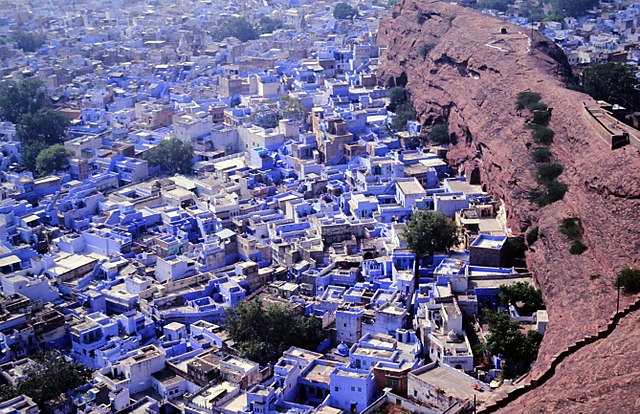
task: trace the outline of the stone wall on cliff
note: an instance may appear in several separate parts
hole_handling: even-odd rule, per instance
[[[582,337],[593,334],[616,310],[616,294],[613,284],[615,273],[623,266],[640,267],[640,151],[633,145],[612,151],[606,134],[590,121],[583,105],[596,105],[587,95],[566,89],[564,83],[570,71],[563,52],[547,38],[469,9],[438,1],[404,0],[395,5],[390,16],[383,19],[378,36],[378,43],[386,47],[380,77],[388,86],[406,78],[408,90],[421,120],[426,126],[447,118],[455,143],[449,154],[449,162],[468,175],[477,167],[486,190],[507,204],[511,229],[518,235],[537,224],[541,235],[527,253],[527,262],[543,293],[551,319],[532,377],[548,364],[551,356]],[[570,186],[563,200],[541,208],[528,201],[528,193],[536,187],[535,166],[531,158],[531,132],[524,127],[530,115],[515,108],[516,94],[528,90],[538,92],[553,111],[550,127],[556,132],[551,148],[554,160],[565,167],[560,179]],[[570,241],[559,232],[560,220],[571,216],[580,217],[585,231],[584,241],[589,249],[581,255],[570,255]],[[631,372],[640,373],[640,357],[626,365]],[[600,344],[595,349],[614,349],[614,345]],[[428,52],[423,58],[420,52],[423,44]],[[623,306],[632,299],[623,296]]]

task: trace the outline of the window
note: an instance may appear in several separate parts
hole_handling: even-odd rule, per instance
[[[358,392],[362,392],[362,388],[360,387],[358,387]]]
[[[339,387],[335,386],[337,387],[334,387],[334,391],[338,392],[339,391]]]
[[[416,396],[417,398],[418,393],[417,390],[414,390],[413,394],[415,398]]]
[[[351,391],[355,391],[355,387],[353,385],[351,388]]]

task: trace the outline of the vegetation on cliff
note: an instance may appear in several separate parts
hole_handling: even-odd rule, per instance
[[[400,131],[406,129],[408,122],[416,119],[417,115],[414,107],[404,87],[400,86],[396,86],[389,91],[389,103],[387,107],[388,110],[395,113],[396,115],[391,124],[391,129],[394,131]]]

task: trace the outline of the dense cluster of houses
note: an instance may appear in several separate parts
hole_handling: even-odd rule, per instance
[[[484,191],[478,176],[456,177],[446,163],[447,147],[420,146],[420,123],[410,121],[405,131],[394,133],[388,127],[396,115],[386,109],[388,89],[379,86],[375,75],[380,50],[375,42],[378,16],[386,9],[374,1],[360,1],[357,20],[335,20],[332,2],[124,1],[48,1],[33,7],[27,2],[0,17],[0,29],[48,27],[46,43],[35,53],[25,53],[8,44],[0,46],[4,76],[17,80],[27,76],[41,78],[60,109],[71,121],[65,146],[73,152],[68,170],[39,178],[19,168],[20,146],[14,124],[0,124],[0,289],[0,382],[17,385],[38,362],[31,355],[55,348],[95,371],[90,384],[59,399],[51,409],[60,412],[106,413],[111,412],[257,413],[361,412],[389,401],[416,412],[465,412],[486,399],[502,363],[496,355],[494,369],[479,373],[463,319],[480,335],[484,335],[474,317],[483,306],[496,307],[500,285],[531,281],[530,277],[506,266],[505,244],[509,236],[504,205]],[[226,312],[249,298],[281,303],[320,320],[328,338],[316,349],[289,348],[275,363],[264,366],[240,356],[224,325]],[[462,243],[451,252],[440,252],[418,264],[402,233],[408,220],[417,209],[439,211],[459,224]],[[194,173],[166,176],[144,160],[144,153],[170,137],[194,145]],[[253,22],[265,15],[286,23],[283,28],[243,43],[234,38],[212,41],[210,27],[239,12]],[[32,400],[25,395],[0,403],[0,413],[38,412]],[[525,321],[543,332],[548,322],[544,310]],[[281,117],[288,105],[297,105],[301,116]]]

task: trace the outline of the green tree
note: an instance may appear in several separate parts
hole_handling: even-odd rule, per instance
[[[34,113],[43,108],[46,102],[46,92],[42,82],[33,78],[29,78],[18,82],[10,81],[6,81],[0,84],[0,118],[16,124],[21,116],[28,113]]]
[[[640,269],[635,268],[625,267],[618,272],[616,276],[616,286],[620,286],[625,293],[635,294],[640,292]]]
[[[341,20],[348,19],[352,19],[358,16],[358,10],[347,3],[341,2],[335,5],[333,14],[334,18]]]
[[[438,145],[442,145],[449,144],[450,140],[449,130],[449,126],[448,122],[444,122],[435,125],[431,130],[428,135],[431,142]]]
[[[505,360],[504,372],[505,377],[510,378],[522,374],[528,370],[532,362],[536,359],[539,347],[542,340],[542,335],[536,331],[529,331],[526,335],[521,332],[519,323],[515,320],[511,319],[509,315],[505,312],[496,313],[486,309],[483,313],[483,319],[488,322],[490,335],[487,339],[487,349],[494,355],[501,355]]]
[[[552,13],[558,17],[562,18],[570,16],[575,17],[579,17],[585,14],[586,11],[590,9],[599,4],[599,0],[552,0],[550,1]]]
[[[241,302],[237,307],[228,311],[226,318],[226,326],[230,336],[237,345],[241,355],[262,365],[275,361],[288,349],[292,346],[300,347],[314,351],[324,339],[321,322],[317,318],[302,316],[290,306],[278,304],[272,304],[265,306],[255,300]]]
[[[514,4],[515,0],[478,0],[475,7],[482,9],[491,9],[500,11],[504,12],[507,11],[510,6]]]
[[[539,147],[534,149],[532,153],[532,157],[536,163],[545,163],[550,161],[551,157],[551,152],[548,148],[544,147]]]
[[[283,119],[288,119],[303,120],[305,116],[306,112],[305,108],[301,102],[300,99],[292,95],[284,95],[280,98],[278,106],[280,110],[280,114]]]
[[[91,378],[92,371],[81,364],[67,361],[59,352],[51,351],[35,359],[41,365],[27,370],[25,379],[16,386],[3,385],[0,389],[0,401],[10,399],[22,394],[28,395],[36,402],[42,411],[45,407],[47,401],[58,398],[61,393],[65,393],[87,383]]]
[[[499,288],[500,291],[498,296],[499,302],[501,306],[508,306],[509,303],[515,306],[519,313],[524,316],[531,316],[535,311],[540,310],[545,308],[541,292],[540,290],[529,284],[524,282],[519,282],[509,285],[501,285]]]
[[[262,16],[259,20],[259,32],[263,34],[266,33],[271,33],[283,27],[283,22],[279,19],[272,18],[268,16]]]
[[[39,175],[43,176],[55,171],[59,171],[64,170],[69,167],[69,158],[74,152],[59,144],[57,144],[40,151],[36,158],[36,169]]]
[[[10,33],[10,40],[16,43],[19,48],[26,52],[34,52],[41,47],[44,43],[44,36],[32,33],[19,30],[20,31],[14,31]]]
[[[231,17],[228,19],[224,20],[216,30],[212,34],[213,41],[221,41],[227,37],[234,37],[243,42],[256,39],[259,37],[259,31],[244,17]]]
[[[417,115],[412,103],[409,101],[405,101],[396,107],[396,116],[391,123],[391,127],[394,131],[398,131],[406,129],[408,122],[416,119]]]
[[[437,251],[447,251],[459,243],[457,224],[440,212],[436,212],[421,210],[412,215],[404,230],[404,235],[408,247],[415,253],[416,260],[414,284],[417,291],[419,282],[418,271],[418,264],[423,258],[432,256]]]
[[[182,141],[178,138],[172,138],[162,141],[155,147],[146,151],[142,157],[152,166],[159,166],[161,171],[171,174],[178,173],[188,174],[192,172],[194,151],[191,143]]]
[[[556,163],[543,163],[538,165],[536,177],[537,181],[542,184],[545,184],[555,179],[562,174],[563,170],[563,165]]]
[[[638,82],[635,76],[633,68],[617,63],[609,62],[607,63],[595,64],[586,68],[582,74],[581,79],[581,86],[583,91],[592,97],[597,100],[603,100],[612,104],[616,103],[630,108],[635,109],[637,100],[637,92],[635,88]]]
[[[36,171],[36,161],[40,152],[46,148],[63,143],[65,130],[67,126],[67,122],[65,118],[48,108],[44,108],[32,113],[26,113],[21,116],[18,121],[16,130],[22,146],[21,157],[21,162],[24,167],[31,171]]]
[[[387,105],[387,109],[392,112],[395,112],[398,106],[405,102],[407,100],[404,88],[400,86],[397,86],[390,89],[388,96],[389,100],[389,104]]]

